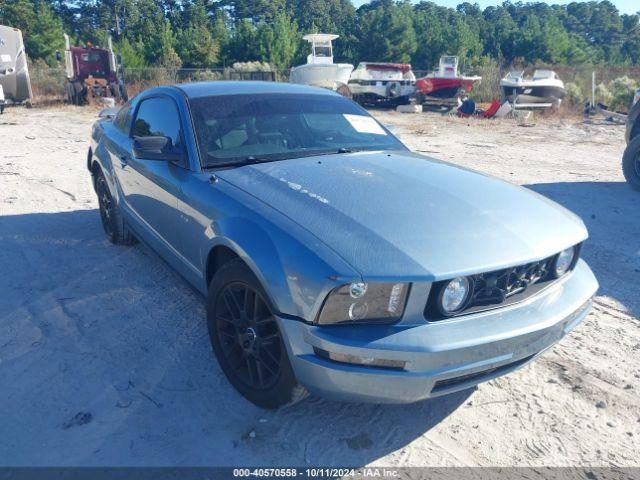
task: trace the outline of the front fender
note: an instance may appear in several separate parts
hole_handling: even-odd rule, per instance
[[[222,245],[237,253],[253,272],[266,291],[273,309],[280,315],[296,317],[309,321],[314,320],[327,294],[335,287],[361,278],[357,273],[314,237],[292,222],[282,219],[291,225],[278,225],[261,217],[234,216],[224,218],[210,225],[206,233],[209,239],[203,252],[203,265],[207,265],[208,253],[217,246]]]
[[[91,137],[91,143],[88,154],[88,167],[92,176],[92,180],[95,189],[95,181],[94,166],[96,163],[101,170],[109,187],[113,199],[119,204],[121,199],[120,190],[118,187],[111,156],[105,145],[106,137],[100,120],[94,124]]]

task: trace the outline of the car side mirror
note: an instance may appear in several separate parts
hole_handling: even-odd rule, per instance
[[[134,137],[133,148],[133,153],[136,158],[150,160],[165,161],[177,163],[182,163],[184,159],[184,151],[180,148],[174,146],[171,139],[165,136],[146,136],[144,137]]]

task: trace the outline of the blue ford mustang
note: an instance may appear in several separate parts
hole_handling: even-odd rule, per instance
[[[582,221],[567,210],[526,189],[412,152],[357,104],[327,90],[279,83],[217,82],[152,88],[129,102],[112,118],[100,119],[93,127],[88,164],[99,200],[101,219],[108,239],[117,244],[146,243],[206,296],[208,327],[213,350],[224,373],[239,392],[257,405],[273,408],[296,399],[304,391],[347,401],[411,402],[464,389],[522,366],[559,340],[586,316],[598,283],[579,254],[587,233]]]

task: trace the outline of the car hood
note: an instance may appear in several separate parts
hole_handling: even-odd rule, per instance
[[[527,189],[453,165],[408,152],[358,152],[271,162],[220,171],[219,177],[261,200],[305,228],[326,244],[367,279],[393,279],[436,280],[512,266],[547,257],[586,239],[587,233],[582,221],[568,210]]]

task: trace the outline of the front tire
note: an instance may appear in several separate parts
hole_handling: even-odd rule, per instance
[[[113,82],[109,84],[109,92],[111,97],[115,99],[115,101],[120,101],[121,99],[121,92],[118,84],[114,82]]]
[[[638,136],[630,142],[624,153],[622,165],[623,173],[628,184],[635,190],[640,191],[640,136]]]
[[[298,385],[291,367],[278,323],[268,302],[266,293],[247,265],[241,259],[233,259],[222,266],[212,279],[209,289],[207,305],[208,330],[213,349],[222,370],[229,381],[243,396],[256,405],[264,408],[273,409],[297,401],[304,396],[304,389]]]
[[[70,83],[66,83],[65,87],[66,95],[66,99],[67,103],[71,105],[75,105],[75,91],[73,85]]]
[[[81,106],[86,103],[86,99],[87,91],[85,86],[79,81],[71,82],[72,88],[72,103],[77,106]]]
[[[105,178],[102,172],[98,171],[96,175],[96,191],[98,198],[101,221],[106,235],[110,242],[117,245],[131,245],[136,243],[136,239],[128,228],[122,217],[121,213],[118,206],[114,201]]]

